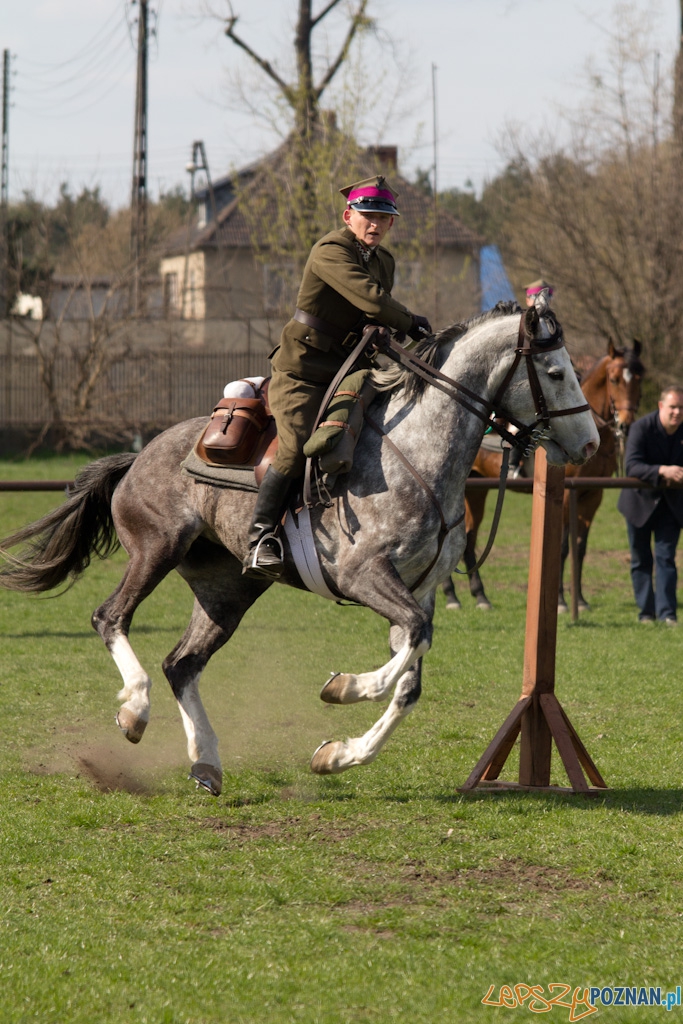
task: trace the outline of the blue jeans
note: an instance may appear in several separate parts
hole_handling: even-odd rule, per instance
[[[631,577],[635,599],[640,611],[640,616],[655,617],[660,620],[676,617],[677,604],[676,591],[677,587],[676,550],[681,529],[663,500],[644,526],[636,527],[627,521],[627,526],[631,557]],[[655,568],[656,578],[653,587],[653,563]],[[651,542],[654,533],[654,561]]]

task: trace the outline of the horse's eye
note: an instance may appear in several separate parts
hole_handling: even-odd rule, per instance
[[[548,372],[549,378],[553,381],[560,381],[564,380],[565,374],[564,369],[557,367],[559,368],[551,368]]]
[[[620,382],[620,378],[618,377],[610,377],[610,383],[614,385],[616,385]]]

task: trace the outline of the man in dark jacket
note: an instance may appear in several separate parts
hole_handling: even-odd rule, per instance
[[[677,597],[676,549],[683,521],[683,490],[670,486],[683,484],[683,387],[671,386],[662,391],[657,411],[641,418],[630,428],[625,455],[626,474],[655,485],[655,490],[622,490],[617,506],[626,519],[631,555],[631,576],[640,622],[653,622],[655,617],[669,625],[677,625]],[[654,562],[656,569],[656,579],[653,587],[653,556],[650,544],[654,534]]]
[[[395,205],[397,196],[382,176],[375,176],[340,190],[348,202],[343,214],[345,228],[330,232],[314,245],[305,267],[293,318],[284,327],[279,346],[271,353],[272,373],[268,396],[278,433],[278,451],[261,484],[249,533],[249,550],[244,562],[244,572],[278,579],[282,571],[282,546],[275,532],[291,483],[304,472],[303,447],[311,433],[326,390],[359,339],[366,323],[375,323],[406,333],[416,341],[432,332],[428,320],[411,312],[390,295],[394,280],[394,258],[381,244],[398,213]],[[371,366],[367,357],[359,365]]]

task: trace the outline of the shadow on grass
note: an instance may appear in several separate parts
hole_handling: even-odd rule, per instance
[[[91,629],[86,631],[72,632],[64,630],[49,630],[15,633],[3,633],[3,638],[16,640],[31,639],[61,638],[66,639],[90,639],[99,641],[100,639],[95,631]],[[159,626],[142,625],[133,627],[130,633],[131,642],[137,635],[150,635],[170,633],[174,635],[182,634],[186,626],[180,624],[175,626],[171,625]]]
[[[508,802],[531,801],[554,807],[561,805],[568,805],[586,811],[609,809],[625,810],[635,813],[665,817],[683,811],[683,789],[650,788],[609,788],[599,795],[584,795],[580,793],[560,793],[536,792],[525,790],[475,790],[464,794],[459,792],[435,794],[433,799],[438,803],[449,804],[458,804],[465,802],[504,801]]]

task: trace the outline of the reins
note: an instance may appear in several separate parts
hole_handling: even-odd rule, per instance
[[[551,418],[576,414],[590,410],[588,403],[567,409],[549,411],[532,357],[562,348],[564,344],[561,334],[552,342],[535,346],[526,332],[526,313],[522,313],[519,326],[518,342],[514,352],[514,359],[492,401],[485,400],[459,382],[449,377],[404,347],[391,335],[378,349],[385,355],[445,394],[501,435],[503,454],[496,507],[487,543],[482,554],[473,567],[465,571],[454,569],[459,574],[470,575],[481,567],[493,546],[502,510],[506,486],[510,451],[512,447],[519,448],[525,457],[531,454],[548,434]],[[465,519],[465,512],[449,525],[438,500],[431,488],[380,426],[365,413],[364,419],[407,469],[429,497],[439,516],[440,524],[436,554],[410,590],[415,591],[429,575],[438,559],[446,536]],[[527,374],[537,418],[531,424],[525,425],[502,408],[502,400],[522,359],[526,361]],[[365,349],[380,335],[380,327],[366,331],[329,386],[316,422],[316,428],[331,397],[340,382]],[[304,483],[304,503],[312,507],[311,469],[312,460],[307,459]],[[518,429],[513,433],[491,418],[493,414]]]

